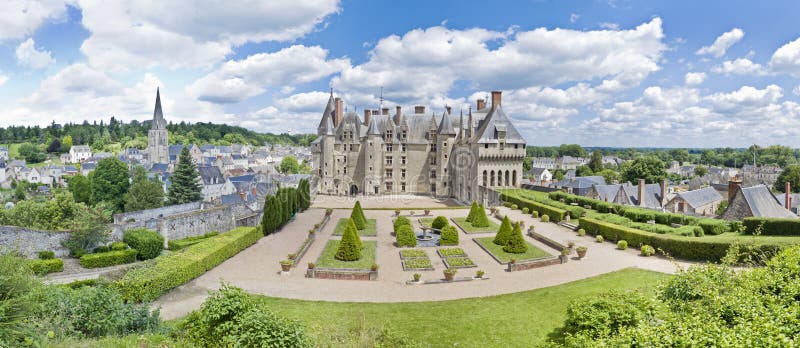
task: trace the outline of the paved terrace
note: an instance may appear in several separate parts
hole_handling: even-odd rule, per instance
[[[307,262],[315,262],[329,239],[334,238],[332,234],[338,219],[349,217],[350,210],[335,209],[331,220],[324,228],[306,254],[290,274],[280,275],[279,261],[298,248],[307,236],[307,231],[324,217],[324,208],[312,208],[300,214],[277,233],[263,238],[256,244],[201,276],[163,296],[155,302],[154,307],[161,307],[161,316],[166,319],[181,317],[193,310],[198,309],[207,296],[208,291],[218,289],[222,280],[252,293],[269,296],[296,299],[350,302],[397,302],[434,301],[487,296],[511,293],[557,285],[632,267],[674,274],[678,267],[688,265],[657,257],[639,257],[637,249],[617,250],[614,243],[595,243],[593,237],[580,237],[574,232],[553,223],[543,223],[520,211],[502,207],[501,211],[514,220],[523,220],[527,226],[534,223],[536,231],[564,244],[570,240],[588,247],[587,257],[582,260],[571,259],[569,263],[516,272],[505,272],[506,266],[498,263],[471,239],[494,234],[466,234],[460,230],[460,246],[479,267],[459,270],[458,276],[473,276],[476,269],[484,270],[489,280],[427,285],[406,285],[413,273],[422,273],[422,279],[441,279],[444,266],[433,247],[426,249],[436,271],[403,271],[398,248],[393,246],[395,239],[391,234],[394,212],[390,210],[365,210],[366,217],[377,219],[378,237],[362,237],[363,240],[377,240],[377,262],[380,267],[378,281],[351,281],[304,278]],[[375,198],[360,198],[364,208],[398,206],[432,207],[448,205],[429,198],[405,195],[404,198],[388,202]],[[318,207],[344,206],[351,207],[354,201],[323,196],[313,204]],[[432,210],[431,216],[464,217],[469,211],[465,209]],[[525,235],[527,241],[554,255],[559,255],[557,251]],[[411,218],[414,225],[422,213],[421,209],[416,209],[417,217]]]

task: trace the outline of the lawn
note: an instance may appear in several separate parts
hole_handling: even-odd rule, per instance
[[[367,223],[364,230],[358,230],[360,236],[376,236],[377,232],[376,223],[376,219],[367,219]],[[348,218],[343,218],[338,221],[333,235],[343,235],[347,224]]]
[[[461,228],[464,232],[468,234],[481,233],[496,233],[499,229],[499,225],[490,219],[488,227],[473,227],[470,223],[466,221],[466,217],[461,218],[452,218],[453,222]]]
[[[399,303],[344,303],[297,300],[257,296],[270,310],[305,323],[308,332],[321,347],[336,347],[343,334],[357,332],[372,332],[385,328],[413,339],[427,347],[477,347],[481,346],[500,347],[531,347],[545,342],[549,336],[558,336],[565,319],[567,304],[574,299],[590,296],[612,290],[626,290],[639,289],[649,296],[653,293],[658,282],[670,276],[659,273],[635,269],[627,269],[558,286],[498,296],[447,301]]]
[[[483,238],[474,238],[474,240],[486,249],[497,259],[502,263],[508,263],[512,258],[521,261],[538,258],[549,256],[551,255],[526,241],[528,248],[525,253],[518,254],[508,253],[503,251],[503,247],[493,243],[494,237],[485,237]]]
[[[315,265],[320,268],[339,268],[362,269],[370,269],[373,264],[375,264],[375,260],[377,241],[362,241],[363,246],[361,259],[356,261],[342,261],[335,259],[335,256],[340,240],[329,240]]]

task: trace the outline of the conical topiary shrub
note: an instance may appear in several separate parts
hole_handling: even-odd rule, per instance
[[[366,227],[366,219],[360,204],[360,201],[357,201],[351,213],[351,219],[355,224],[356,228],[359,230],[364,230]]]
[[[503,248],[505,252],[517,254],[525,253],[527,250],[527,245],[522,235],[521,228],[519,223],[515,223],[514,229],[510,234],[506,244]]]
[[[355,231],[355,238],[357,242],[359,249],[363,248],[363,244],[360,238],[360,234],[359,234],[357,229],[352,219],[348,219],[348,226],[353,228]]]
[[[469,212],[467,218],[466,216],[466,221],[468,222],[472,222],[473,218],[474,219],[478,209],[479,209],[478,205],[476,201],[473,201]]]
[[[509,217],[505,216],[495,237],[493,243],[497,245],[504,246],[506,245],[509,239],[512,232],[512,226]]]
[[[354,225],[351,220],[348,224],[338,246],[337,251],[334,257],[338,260],[345,261],[355,261],[361,259],[361,243]]]
[[[473,216],[473,221],[471,221],[472,226],[475,227],[488,227],[489,225],[489,220],[486,214],[485,208],[481,205],[480,205],[476,211],[474,218]]]

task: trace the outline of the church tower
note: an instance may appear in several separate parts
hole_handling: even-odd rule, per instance
[[[151,128],[148,133],[148,146],[147,151],[150,165],[157,163],[169,163],[168,144],[168,132],[166,128],[166,122],[163,115],[160,98],[160,92],[157,88],[157,93],[153,118]]]

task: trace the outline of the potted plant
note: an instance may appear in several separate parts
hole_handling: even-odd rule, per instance
[[[413,276],[414,283],[415,282],[420,282],[421,276],[422,275],[418,273],[414,273]]]
[[[325,215],[328,216],[332,215],[333,209],[331,208],[327,208],[325,211]]]
[[[601,235],[597,235],[596,238],[596,242],[599,243],[603,243],[604,241],[604,237]]]
[[[523,221],[519,221],[519,223],[520,229],[524,229],[525,226],[525,222]]]
[[[585,236],[586,233],[584,229],[578,229],[578,231],[577,232],[579,236]]]
[[[530,225],[528,228],[528,230],[529,234],[533,233],[535,231],[535,227],[534,225]]]
[[[443,271],[444,275],[446,281],[453,281],[454,277],[457,272],[457,269],[452,268],[448,268]]]
[[[580,259],[584,258],[588,249],[588,248],[584,246],[580,246],[576,248],[576,249],[578,256]]]
[[[424,212],[425,216],[431,215],[430,214],[431,210],[427,209],[425,209]]]
[[[409,210],[409,215],[412,216],[416,215],[415,214],[415,211],[411,210],[410,212]]]
[[[320,223],[316,223],[314,226],[314,229],[319,229],[321,225]]]
[[[310,229],[308,232],[309,236],[313,236],[314,235],[316,231],[314,229]]]
[[[379,266],[376,264],[372,264],[370,268],[371,271],[374,272],[378,270]]]
[[[559,255],[559,258],[562,264],[565,263],[567,263],[568,259],[568,255],[570,254],[570,250],[568,248],[564,248],[561,252],[561,255]]]
[[[400,209],[396,209],[394,210],[395,216],[400,216],[401,211]]]
[[[477,270],[476,273],[476,278],[480,279],[484,277],[485,272],[481,270]]]
[[[315,263],[313,262],[309,262],[308,265],[308,269],[314,269],[315,267]]]
[[[293,261],[294,259],[295,261],[296,255],[295,253],[291,253],[287,255],[287,257],[288,259]]]
[[[283,260],[281,261],[280,262],[281,268],[283,272],[288,272],[290,271],[293,264],[293,261],[291,260]]]

